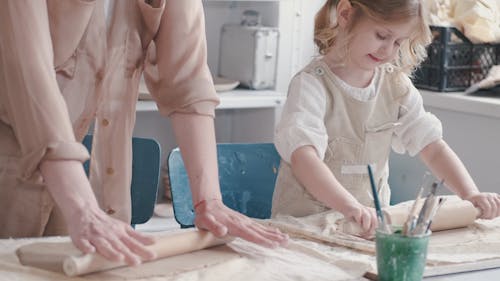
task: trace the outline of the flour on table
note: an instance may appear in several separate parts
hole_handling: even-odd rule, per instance
[[[338,254],[331,254],[334,251],[322,250],[323,257],[329,257],[334,263],[342,258],[351,256],[353,265],[360,261],[364,261],[368,265],[374,265],[375,246],[373,240],[364,239],[344,232],[346,228],[341,228],[345,222],[341,216],[334,212],[325,212],[318,214],[299,218],[288,216],[279,216],[275,219],[263,221],[264,224],[276,227],[294,237],[327,244]],[[432,266],[480,261],[492,259],[500,259],[500,217],[493,220],[477,220],[469,226],[455,229],[434,232],[431,236],[428,251],[428,264]],[[349,267],[349,259],[344,259],[344,264],[340,267],[345,269]]]
[[[279,281],[298,280],[341,281],[362,280],[364,270],[347,272],[327,260],[323,259],[321,255],[317,256],[311,255],[304,247],[297,247],[269,249],[240,239],[236,239],[225,245],[154,261],[134,267],[125,267],[72,278],[59,273],[23,266],[18,261],[14,251],[20,246],[28,243],[39,242],[68,242],[68,237],[62,238],[6,239],[0,240],[0,280],[47,281],[51,280],[70,281],[89,280],[112,281],[132,280],[139,281],[231,281],[235,280],[256,281]],[[309,241],[304,241],[308,246]]]

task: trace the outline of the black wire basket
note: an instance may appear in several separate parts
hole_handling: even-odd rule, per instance
[[[463,91],[471,85],[485,78],[492,66],[500,63],[500,44],[473,44],[457,29],[453,27],[431,26],[430,28],[433,35],[433,40],[427,49],[428,57],[419,67],[414,74],[413,82],[417,88],[442,92]]]

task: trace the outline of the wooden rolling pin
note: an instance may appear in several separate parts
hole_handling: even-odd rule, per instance
[[[480,216],[480,211],[469,201],[461,199],[453,194],[452,196],[438,196],[446,199],[434,217],[430,228],[432,232],[464,227],[472,225],[476,219]],[[397,205],[384,209],[384,214],[389,223],[396,226],[401,226],[405,223],[411,208],[411,204],[402,204],[399,206]],[[424,200],[420,200],[418,208],[419,210]]]
[[[70,242],[38,242],[19,247],[16,251],[16,253],[21,264],[35,267],[47,270],[64,273],[69,276],[75,276],[122,267],[127,265],[124,261],[116,262],[110,261],[98,254],[83,254]],[[152,245],[146,246],[151,250],[156,253],[156,259],[168,257],[200,250],[229,242],[231,238],[223,239],[219,239],[209,232],[197,230],[185,231],[158,237],[157,241]]]
[[[471,202],[461,199],[455,195],[449,195],[445,196],[438,196],[446,199],[443,204],[438,210],[432,221],[430,230],[434,232],[436,231],[447,230],[457,228],[466,227],[473,224],[476,219],[480,216],[480,212]],[[387,223],[392,225],[402,227],[406,220],[413,204],[414,200],[411,200],[387,207],[382,209]],[[351,220],[342,220],[339,224],[339,230],[345,233],[357,236],[359,236],[364,233],[360,225]],[[420,200],[418,208],[419,211],[424,201],[424,200]]]

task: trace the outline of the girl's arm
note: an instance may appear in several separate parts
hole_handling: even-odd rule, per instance
[[[327,206],[343,213],[346,218],[352,219],[362,226],[363,230],[367,233],[372,233],[377,225],[377,221],[375,209],[364,206],[355,199],[340,183],[329,169],[319,157],[314,147],[309,145],[300,147],[293,152],[291,159],[291,165],[293,173],[298,180],[315,198],[323,203]]]
[[[426,165],[438,178],[443,179],[447,186],[456,194],[463,199],[471,201],[474,205],[482,211],[480,218],[487,219],[491,219],[500,216],[500,195],[497,193],[481,193],[477,187],[469,173],[460,159],[444,140],[440,139],[429,144],[419,153],[422,160]]]

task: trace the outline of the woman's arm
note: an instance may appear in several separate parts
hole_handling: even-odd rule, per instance
[[[158,81],[150,81],[152,93],[157,101],[159,110],[162,114],[171,117],[176,139],[180,149],[188,174],[195,207],[196,217],[195,223],[198,227],[207,229],[220,237],[227,234],[241,237],[247,240],[268,246],[275,246],[287,242],[287,236],[277,230],[264,227],[245,216],[228,208],[222,203],[219,184],[214,123],[215,108],[219,100],[215,90],[207,62],[206,39],[203,6],[201,1],[166,1],[166,6],[155,41],[157,48]]]
[[[33,180],[33,175],[40,169],[49,192],[64,215],[72,241],[82,251],[87,253],[95,250],[111,260],[124,259],[131,264],[138,264],[140,256],[145,259],[152,258],[152,253],[145,248],[144,244],[150,244],[152,239],[131,230],[128,224],[114,220],[100,210],[82,167],[82,161],[88,158],[88,153],[83,145],[75,140],[74,134],[65,101],[59,89],[54,68],[54,54],[51,41],[46,1],[5,1],[0,10],[0,91],[1,105],[5,111],[7,120],[15,133],[22,152],[20,169],[22,180]]]
[[[228,208],[222,203],[218,177],[218,171],[214,124],[213,117],[194,114],[173,113],[171,118],[176,139],[179,145],[189,178],[196,215],[195,223],[198,227],[206,229],[219,236],[229,235],[238,236],[250,241],[270,247],[274,247],[287,242],[288,237],[276,229],[264,227],[245,216]]]

